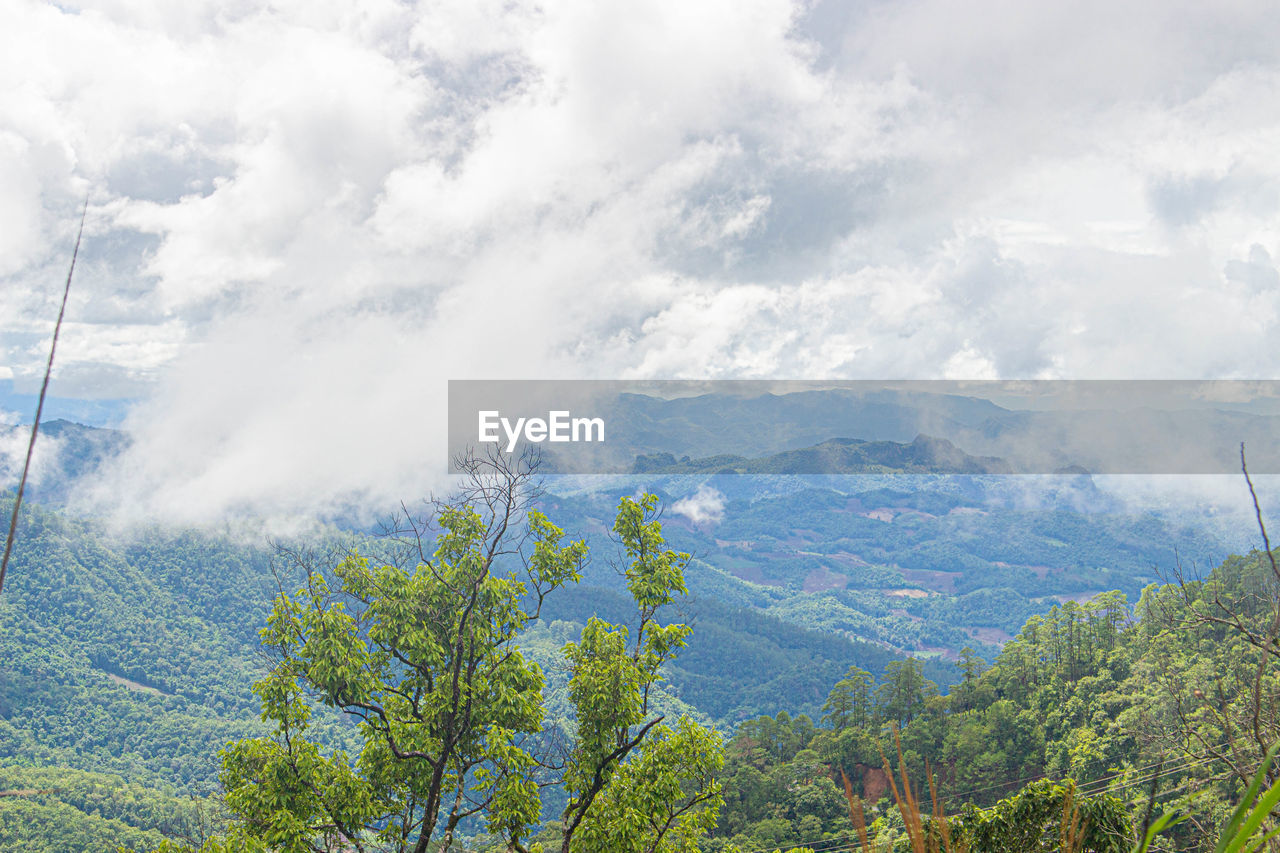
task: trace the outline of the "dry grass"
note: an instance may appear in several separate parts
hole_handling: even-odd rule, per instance
[[[902,820],[912,853],[968,853],[964,843],[953,839],[950,825],[937,791],[935,775],[926,760],[926,768],[931,806],[927,821],[919,800],[907,775],[899,731],[894,726],[893,731],[899,769],[896,777],[887,757],[881,753],[884,770],[889,780],[890,790]],[[1073,786],[1064,797],[1058,848],[1061,853],[1081,853],[1085,842],[1085,820]],[[874,853],[879,846],[871,836],[862,799],[853,793],[852,782],[842,768],[841,775],[851,821],[857,835],[859,848],[850,847],[851,853]]]

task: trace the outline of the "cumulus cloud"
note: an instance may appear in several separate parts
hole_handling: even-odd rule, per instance
[[[724,495],[715,488],[705,485],[701,485],[694,494],[681,499],[671,505],[671,511],[679,515],[683,515],[695,524],[713,524],[718,523],[724,518],[725,504]]]
[[[444,470],[444,391],[447,378],[730,378],[1233,377],[1274,375],[1280,240],[1280,66],[1273,56],[1280,23],[1262,1],[1220,9],[1186,3],[1059,4],[749,0],[634,4],[359,0],[49,3],[15,0],[0,9],[0,359],[23,391],[37,380],[81,198],[90,196],[89,227],[54,389],[81,396],[148,396],[127,425],[139,439],[104,494],[143,513],[198,518],[269,507],[305,513],[354,499],[411,497],[428,489]]]

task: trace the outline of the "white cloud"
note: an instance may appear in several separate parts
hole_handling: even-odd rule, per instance
[[[701,485],[694,494],[681,499],[671,505],[671,511],[679,515],[683,515],[695,524],[717,524],[724,518],[725,504],[724,495],[712,487]]]
[[[317,509],[354,496],[412,497],[442,468],[445,379],[473,377],[1225,377],[1274,375],[1280,241],[1280,65],[1273,56],[1280,25],[1268,4],[1115,4],[747,2],[608,4],[505,2],[99,2],[79,8],[15,0],[0,7],[0,358],[20,386],[38,377],[80,202],[89,193],[90,218],[57,380],[75,394],[151,393],[132,421],[138,450],[106,493],[143,511],[203,518],[239,508]]]
[[[30,426],[14,425],[14,414],[0,410],[0,488],[9,489],[16,487],[21,477],[30,441]],[[55,468],[63,447],[62,441],[58,438],[41,434],[32,453],[30,468],[28,472],[27,484],[32,487],[39,486],[46,475]]]

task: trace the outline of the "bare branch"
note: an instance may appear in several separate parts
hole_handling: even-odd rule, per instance
[[[29,474],[44,404],[51,378],[58,339],[66,308],[70,288],[83,233],[84,224],[87,213],[88,198],[86,197],[82,210],[82,214],[57,318],[55,323],[49,355],[40,391],[23,468],[19,481],[2,558],[0,558],[0,592],[2,592],[5,576],[15,539],[20,508]]]

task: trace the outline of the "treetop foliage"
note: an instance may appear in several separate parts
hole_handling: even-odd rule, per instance
[[[437,506],[429,557],[427,526],[408,519],[417,564],[375,561],[353,552],[334,567],[315,566],[295,593],[279,593],[261,636],[277,663],[254,687],[272,735],[235,742],[224,749],[221,779],[233,818],[225,843],[298,853],[334,849],[414,851],[448,847],[462,826],[479,822],[512,850],[527,850],[527,837],[541,825],[544,786],[562,791],[558,846],[563,850],[615,850],[617,838],[628,838],[636,851],[685,850],[714,825],[721,798],[715,775],[723,763],[719,735],[685,717],[670,725],[650,708],[650,694],[664,667],[684,647],[690,628],[657,621],[657,611],[687,591],[682,573],[690,555],[665,548],[655,495],[621,499],[614,530],[627,558],[625,573],[635,608],[631,625],[590,618],[577,641],[563,647],[574,720],[569,743],[544,726],[544,673],[521,650],[518,637],[539,617],[546,597],[579,579],[588,551],[528,504],[530,470],[501,457],[470,461],[473,476],[461,500]],[[362,745],[357,755],[323,748],[309,732],[313,700],[354,718]]]

